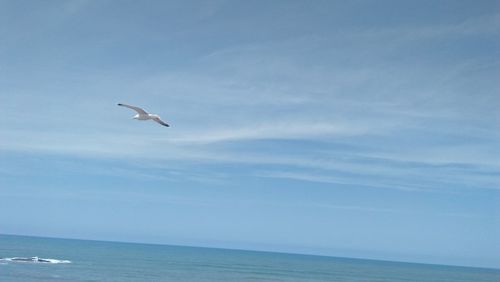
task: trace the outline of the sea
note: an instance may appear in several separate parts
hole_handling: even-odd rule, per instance
[[[0,235],[0,282],[82,281],[247,281],[323,281],[394,282],[398,281],[433,282],[458,282],[462,281],[481,282],[500,282],[500,269],[493,269],[420,264],[344,258],[264,252],[146,244],[46,238],[8,235]]]

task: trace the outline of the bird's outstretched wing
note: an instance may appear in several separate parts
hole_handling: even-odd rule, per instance
[[[164,126],[169,127],[169,125],[161,120],[159,117],[156,117],[152,118],[154,121]]]
[[[147,115],[148,113],[144,110],[141,108],[125,104],[118,103],[118,106],[121,106],[126,107],[132,109],[136,111],[140,114],[143,115]]]

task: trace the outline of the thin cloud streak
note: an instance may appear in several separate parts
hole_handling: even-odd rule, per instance
[[[230,129],[223,129],[221,130],[215,129],[203,132],[192,132],[184,136],[170,139],[162,139],[162,141],[181,144],[186,143],[207,144],[220,142],[258,140],[267,139],[302,139],[313,140],[319,138],[338,136],[355,136],[364,135],[369,133],[374,129],[363,128],[359,126],[352,126],[348,124],[336,123],[327,123],[299,122],[289,121],[287,122],[274,122],[263,125],[256,124],[251,126],[237,127]]]
[[[387,189],[399,190],[409,192],[428,192],[435,191],[425,187],[421,187],[417,185],[401,184],[389,184],[382,181],[377,181],[377,183],[369,182],[369,180],[357,180],[352,178],[342,177],[333,177],[326,175],[316,175],[307,173],[285,172],[287,171],[281,172],[277,171],[271,172],[262,172],[257,174],[258,177],[292,179],[311,182],[316,182],[337,185],[339,185],[335,188],[345,188],[349,186],[354,186],[366,188]]]

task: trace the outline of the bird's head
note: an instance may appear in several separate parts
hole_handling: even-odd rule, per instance
[[[139,114],[137,114],[133,116],[133,119],[138,119],[139,118]]]

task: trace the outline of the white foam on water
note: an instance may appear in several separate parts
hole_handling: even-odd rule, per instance
[[[31,263],[61,264],[71,263],[71,261],[69,260],[61,260],[48,258],[30,257],[12,257],[10,258],[0,258],[0,262],[2,262]]]

